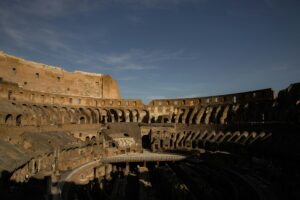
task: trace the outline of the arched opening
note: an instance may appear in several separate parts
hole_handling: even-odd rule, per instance
[[[37,173],[38,171],[38,166],[36,161],[34,161],[34,173]]]
[[[168,117],[164,117],[163,119],[163,123],[168,123],[169,120]]]
[[[6,115],[5,120],[5,124],[10,125],[12,125],[12,116],[13,115],[10,114]]]
[[[80,117],[79,123],[81,124],[85,124],[86,122],[86,120],[84,116]]]
[[[185,114],[185,112],[184,108],[180,114],[179,112],[178,123],[182,123],[184,112]]]
[[[90,140],[89,136],[88,135],[85,139],[86,142],[89,142]]]
[[[129,113],[129,122],[133,122],[133,117],[132,112],[128,110],[127,112]]]
[[[228,140],[233,136],[231,134],[227,134],[222,138],[221,142],[228,142]]]
[[[94,135],[91,139],[91,143],[94,144],[96,144],[96,137]]]
[[[163,147],[164,143],[163,139],[161,139],[160,142],[160,148],[163,148],[164,146]]]
[[[145,135],[143,136],[142,137],[142,147],[145,149],[151,149],[151,144],[150,135]]]
[[[234,135],[230,138],[230,142],[234,142],[239,138],[240,134],[238,133],[234,133]]]
[[[155,117],[152,117],[151,119],[151,123],[155,123]]]
[[[21,126],[22,124],[22,115],[18,115],[16,118],[16,126]]]
[[[192,115],[193,111],[193,109],[189,109],[188,113],[186,117],[185,122],[187,124],[189,124],[189,121]]]
[[[114,119],[114,122],[118,122],[118,114],[116,110],[112,109],[110,109],[110,113],[112,114],[112,118]]]
[[[193,140],[192,143],[192,148],[194,149],[198,147],[197,141],[195,140]]]

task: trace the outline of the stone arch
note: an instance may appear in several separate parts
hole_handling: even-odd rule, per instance
[[[256,138],[257,134],[254,130],[253,133],[252,131],[244,141],[242,144],[249,144],[250,143]]]
[[[196,124],[200,124],[203,116],[206,109],[205,107],[201,107],[199,111],[197,113],[195,121]]]
[[[186,145],[186,142],[190,135],[191,135],[191,131],[189,131],[185,133],[184,137],[183,137],[181,142],[183,147],[184,146]]]
[[[244,141],[246,141],[246,140],[249,135],[250,134],[246,131],[245,131],[241,134],[240,135],[234,142],[242,143],[243,145]]]
[[[69,108],[68,110],[71,117],[70,122],[73,124],[77,123],[79,119],[79,115],[76,109],[74,108]]]
[[[182,132],[180,132],[180,138],[179,136],[177,144],[179,147],[183,147],[184,146],[183,142],[184,144],[184,139],[187,133],[184,131]]]
[[[91,141],[92,144],[96,144],[97,143],[96,136],[92,136],[90,141]]]
[[[96,123],[102,123],[101,120],[101,111],[97,108],[93,108],[93,112],[94,112],[96,116],[96,121],[97,119]]]
[[[199,139],[201,139],[201,140],[205,138],[209,133],[207,130],[204,130],[204,131],[200,133],[200,135]]]
[[[203,138],[203,140],[209,141],[213,139],[216,135],[215,131],[211,131],[207,136],[206,138]]]
[[[53,124],[52,125],[57,123],[58,118],[55,112],[51,107],[43,106],[43,108],[47,113],[47,114],[49,117],[49,124]]]
[[[231,132],[227,132],[224,136],[220,138],[218,142],[220,143],[225,142],[226,142],[232,137],[232,133]]]
[[[70,113],[69,113],[67,108],[65,107],[63,107],[59,109],[59,111],[61,114],[61,120],[62,124],[70,123],[71,122],[71,118],[72,118]]]
[[[176,123],[179,124],[177,123],[182,123],[183,122],[183,118],[185,111],[185,110],[186,109],[183,108],[179,109],[176,119]]]
[[[197,122],[196,123],[197,119],[197,116],[200,111],[200,109],[198,105],[197,107],[195,107],[192,114],[191,115],[189,122],[189,124],[196,124]]]
[[[187,109],[187,110],[184,117],[185,118],[184,121],[186,124],[190,124],[192,121],[193,116],[196,111],[196,108],[195,107],[191,108]]]
[[[92,115],[88,109],[81,107],[78,109],[81,116],[80,116],[81,118],[83,114],[84,115],[86,119],[86,123],[92,123]]]
[[[213,142],[217,142],[219,139],[220,138],[224,136],[224,133],[221,131],[219,132],[215,135],[216,136],[212,138],[211,141]]]
[[[99,120],[98,117],[97,113],[92,109],[91,108],[87,108],[87,110],[90,114],[91,118],[91,123],[98,123]]]
[[[119,118],[119,114],[117,109],[114,109],[113,108],[109,109],[109,111],[111,116],[112,122],[118,122]]]
[[[22,116],[20,120],[21,120],[21,124],[24,126],[25,125],[36,125],[40,124],[41,118],[40,120],[39,112],[32,106],[25,104],[23,104],[18,107],[22,110]]]
[[[127,109],[125,111],[125,122],[133,122],[133,118],[131,110]]]
[[[21,126],[22,124],[22,116],[20,113],[18,116],[17,114],[16,121],[16,126]]]
[[[13,118],[12,114],[7,114],[5,117],[5,124],[8,125],[13,125]]]
[[[112,118],[110,113],[109,110],[105,109],[100,109],[100,114],[101,118],[100,116],[100,121],[103,123],[112,122]]]
[[[34,105],[30,107],[32,108],[31,109],[36,113],[37,113],[37,125],[43,125],[50,124],[50,121],[49,116],[41,106]],[[26,116],[27,120],[29,119]],[[27,116],[27,113],[26,114]]]
[[[54,106],[50,108],[52,109],[54,114],[56,118],[56,124],[63,124],[63,118],[62,113],[61,113],[59,108],[57,106]]]
[[[138,122],[148,123],[149,121],[149,112],[146,110],[139,110],[139,117]]]
[[[211,120],[210,119],[212,115],[212,113],[214,109],[214,107],[210,106],[208,106],[206,110],[204,119],[203,123],[208,124],[209,124]]]
[[[173,139],[174,147],[175,150],[178,146],[178,141],[180,136],[180,132],[179,132],[176,134],[175,135]]]
[[[219,121],[220,117],[220,116],[222,112],[222,111],[224,108],[224,107],[220,105],[218,106],[217,106],[213,116],[212,119],[211,123],[220,123],[220,119]]]
[[[230,109],[230,105],[227,105],[220,114],[220,118],[219,121],[222,125],[223,124],[227,123],[227,117]]]
[[[125,114],[124,110],[120,109],[115,109],[117,113],[118,119],[117,123],[118,122],[125,122]]]
[[[228,142],[234,142],[240,137],[240,133],[241,132],[237,131],[235,132],[234,132],[230,138],[229,137]]]
[[[252,144],[257,142],[265,140],[270,137],[271,137],[272,134],[268,134],[264,132],[260,132],[257,136],[250,141],[249,142],[248,144]]]
[[[138,120],[139,114],[137,109],[134,109],[133,108],[132,113],[133,122],[138,122]],[[154,120],[154,122],[155,122],[155,121]]]
[[[78,124],[86,124],[87,122],[86,116],[83,115],[79,117],[79,121]]]

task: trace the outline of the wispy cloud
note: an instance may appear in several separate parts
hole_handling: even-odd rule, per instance
[[[92,68],[99,70],[126,71],[131,70],[135,70],[135,71],[156,69],[161,67],[161,62],[166,61],[191,59],[195,58],[182,49],[176,50],[171,50],[153,49],[149,50],[141,49],[129,49],[124,52],[114,52],[108,53],[104,51],[91,51],[84,52],[79,48],[73,45],[82,41],[82,39],[78,37],[74,33],[63,30],[61,31],[54,27],[39,27],[33,24],[28,24],[22,20],[18,20],[13,17],[6,21],[11,16],[5,16],[5,18],[0,19],[1,31],[12,41],[14,45],[23,49],[27,49],[35,52],[47,54],[53,57],[58,57],[83,67]]]
[[[81,58],[76,61],[78,64],[85,65],[92,65],[100,69],[107,69],[116,71],[137,70],[137,71],[144,70],[150,70],[157,69],[161,66],[160,62],[165,61],[170,61],[178,59],[186,59],[186,52],[182,50],[175,50],[177,51],[169,50],[159,50],[155,49],[153,50],[133,49],[129,49],[128,51],[120,53],[95,53],[91,55],[82,55]]]

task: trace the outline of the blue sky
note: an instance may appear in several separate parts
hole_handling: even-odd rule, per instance
[[[101,0],[95,1],[89,0],[0,0],[0,50],[27,59],[62,67],[69,71],[79,70],[100,73],[111,74],[118,82],[122,98],[138,98],[147,102],[152,99],[161,98],[190,97],[216,95],[271,87],[277,90],[285,88],[291,83],[300,81],[300,1],[294,0],[161,0]]]

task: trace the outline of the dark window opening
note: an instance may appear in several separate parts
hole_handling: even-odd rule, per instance
[[[22,115],[18,115],[16,118],[16,126],[21,126],[22,122]]]
[[[80,117],[80,124],[85,124],[85,117]]]
[[[9,124],[10,126],[12,119],[12,115],[10,114],[8,114],[5,119],[5,124]]]
[[[142,138],[142,147],[145,149],[151,149],[151,143],[150,136],[148,135],[144,135]]]

